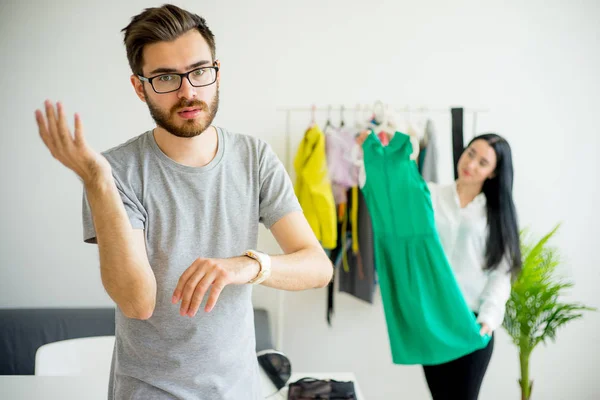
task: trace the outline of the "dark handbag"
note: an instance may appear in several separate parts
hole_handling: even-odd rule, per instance
[[[311,378],[304,378],[290,384],[289,383],[288,400],[311,400],[315,399],[330,400],[338,399],[341,400],[356,400],[356,394],[353,382],[344,382],[333,380],[323,380]]]

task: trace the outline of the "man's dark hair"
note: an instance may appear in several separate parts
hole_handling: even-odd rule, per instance
[[[128,26],[122,29],[124,33],[124,42],[130,67],[133,73],[137,75],[143,75],[142,69],[143,65],[143,52],[144,46],[150,44],[162,41],[173,41],[182,35],[193,29],[197,29],[209,45],[212,57],[214,62],[216,50],[214,35],[208,27],[204,18],[173,5],[166,4],[160,7],[148,8],[141,13],[133,17]]]

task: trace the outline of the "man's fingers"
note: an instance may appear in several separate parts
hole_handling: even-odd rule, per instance
[[[214,307],[215,306],[220,295],[226,285],[225,283],[220,280],[216,280],[213,284],[210,291],[210,295],[209,296],[205,307],[205,311],[207,312],[211,312]]]
[[[45,103],[47,122],[48,130],[56,147],[57,146],[60,145],[61,141],[58,131],[57,121],[55,111],[53,105],[48,99]]]
[[[57,104],[57,110],[58,116],[57,125],[61,138],[67,145],[72,143],[73,139],[69,131],[63,105],[59,101]]]
[[[188,311],[187,315],[191,317],[195,316],[203,300],[206,293],[211,286],[214,282],[217,277],[217,272],[213,269],[214,270],[204,276],[197,285],[192,297],[191,303]]]
[[[48,149],[52,151],[53,145],[52,139],[49,134],[46,122],[42,112],[40,110],[36,110],[35,113],[36,120],[38,127],[39,134],[42,140]]]
[[[193,275],[197,268],[197,261],[195,261],[185,272],[181,275],[177,285],[174,291],[172,299],[172,303],[175,304],[181,300],[185,284],[186,284],[189,278]]]
[[[188,314],[189,310],[189,307],[191,303],[192,297],[198,284],[204,277],[206,273],[203,269],[200,268],[188,279],[183,288],[181,304],[180,309],[180,315],[184,316]]]
[[[81,121],[80,115],[77,113],[75,113],[74,120],[74,125],[75,129],[74,134],[75,144],[78,145],[83,145],[85,144],[85,140],[83,132],[83,125]]]
[[[213,260],[199,258],[182,274],[173,293],[172,302],[174,304],[181,300],[180,311],[180,315],[185,316],[195,316],[206,294],[210,289],[210,294],[206,303],[205,311],[210,312],[214,307],[224,287],[231,281],[230,274],[223,265],[217,263]]]

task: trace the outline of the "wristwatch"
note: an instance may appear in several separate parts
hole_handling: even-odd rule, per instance
[[[246,250],[245,255],[258,261],[260,268],[259,272],[256,277],[248,282],[250,284],[257,285],[265,281],[271,274],[271,260],[269,255],[255,250]]]

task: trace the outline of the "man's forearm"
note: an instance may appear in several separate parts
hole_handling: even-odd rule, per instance
[[[152,315],[156,301],[156,282],[155,277],[147,260],[147,254],[141,254],[134,237],[134,233],[114,181],[111,177],[106,179],[101,179],[85,185],[86,192],[93,218],[99,250],[102,281],[105,288],[110,297],[115,301],[125,315],[131,318],[146,319]]]
[[[321,248],[308,248],[292,253],[283,255],[271,256],[271,276],[262,285],[283,290],[296,291],[324,287],[331,281],[333,272],[333,267],[329,259]]]

